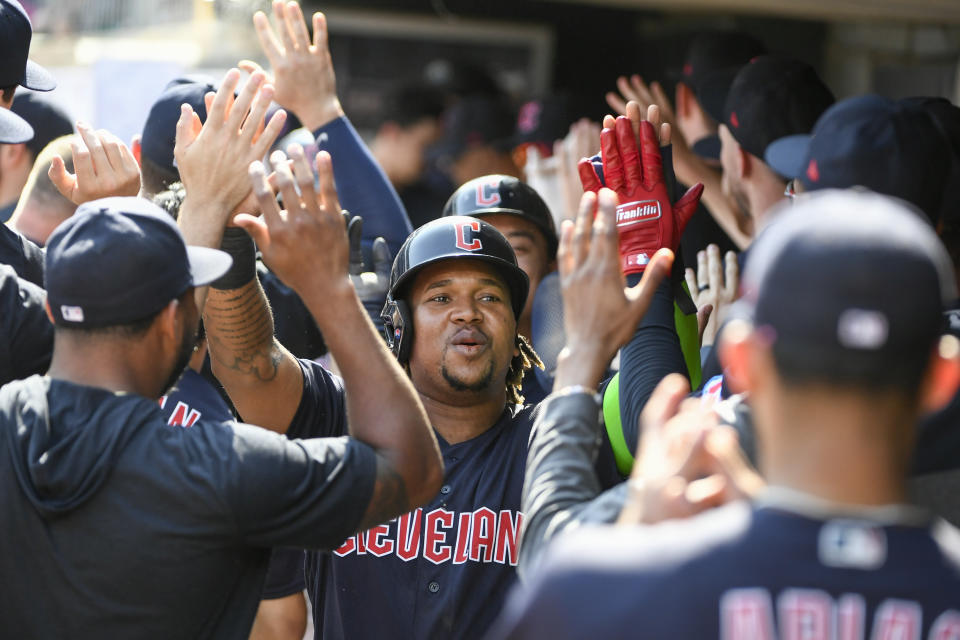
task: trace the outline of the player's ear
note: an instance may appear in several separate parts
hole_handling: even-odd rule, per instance
[[[48,318],[51,324],[55,324],[54,318],[52,314],[51,308],[48,300],[44,300],[44,307]]]
[[[155,319],[154,324],[155,329],[164,340],[168,340],[175,345],[179,344],[180,334],[178,327],[179,323],[183,321],[180,317],[178,319],[180,303],[179,299],[173,299],[161,310]]]
[[[753,368],[755,357],[754,351],[758,346],[753,337],[753,328],[747,323],[740,320],[732,320],[724,328],[718,348],[718,355],[722,368],[725,382],[728,388],[735,393],[743,393],[751,390],[754,376]]]
[[[135,134],[131,140],[130,149],[138,165],[142,165],[141,156],[142,149],[141,140],[141,134]]]
[[[921,385],[921,406],[924,411],[929,412],[940,410],[952,400],[960,387],[960,341],[955,336],[942,336],[935,349]]]

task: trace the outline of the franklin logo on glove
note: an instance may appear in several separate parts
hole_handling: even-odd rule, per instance
[[[655,200],[648,200],[646,201],[635,201],[619,205],[617,208],[616,220],[617,226],[621,228],[642,222],[653,220],[660,218],[661,212],[659,202]]]

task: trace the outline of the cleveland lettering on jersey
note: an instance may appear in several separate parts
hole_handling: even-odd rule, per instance
[[[617,227],[623,227],[657,219],[661,217],[660,203],[656,200],[646,200],[644,201],[635,201],[622,204],[617,207],[616,218]]]
[[[186,403],[179,400],[170,415],[167,424],[171,426],[191,427],[201,418],[202,414],[197,410],[192,408]],[[168,396],[164,395],[158,401],[160,407],[163,411],[167,402]]]
[[[471,562],[517,565],[517,540],[523,517],[523,513],[506,510],[496,511],[483,507],[470,512],[456,512],[438,508],[425,513],[423,507],[391,521],[350,537],[333,553],[342,558],[351,554],[381,557],[394,555],[407,562],[421,557],[437,565],[445,563],[460,564]]]

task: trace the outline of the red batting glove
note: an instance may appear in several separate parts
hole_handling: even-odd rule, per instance
[[[624,274],[641,273],[657,250],[666,247],[676,252],[683,231],[697,207],[704,187],[699,183],[690,188],[676,204],[671,204],[664,176],[658,138],[653,125],[645,120],[640,122],[640,137],[642,153],[638,149],[631,122],[627,117],[619,116],[614,129],[604,128],[601,133],[601,155],[605,186],[616,192],[621,203],[617,208],[617,221],[621,267]],[[578,163],[579,175],[585,191],[597,191],[604,186],[594,167],[587,158]]]

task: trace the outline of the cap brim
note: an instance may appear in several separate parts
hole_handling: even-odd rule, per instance
[[[812,135],[799,134],[780,138],[769,144],[764,153],[764,159],[767,165],[783,177],[792,179],[800,176],[803,171],[803,165]]]
[[[703,158],[717,160],[720,158],[721,144],[719,136],[713,135],[701,139],[693,144],[692,149],[694,153]]]
[[[0,143],[11,144],[24,143],[30,141],[34,136],[34,132],[29,123],[18,115],[6,109],[0,108]]]
[[[23,81],[19,84],[26,88],[37,91],[50,91],[56,88],[56,82],[53,76],[45,68],[34,62],[28,59]]]
[[[222,276],[231,268],[233,260],[231,256],[223,251],[201,247],[187,246],[187,252],[193,283],[195,287],[207,285]]]

